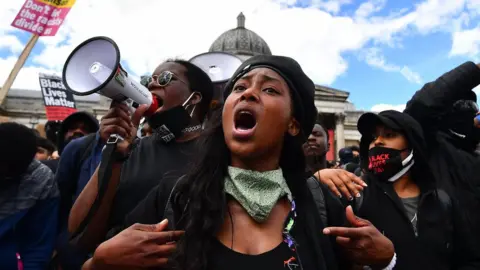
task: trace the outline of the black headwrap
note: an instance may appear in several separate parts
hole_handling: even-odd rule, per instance
[[[300,65],[292,58],[281,56],[275,56],[259,55],[250,58],[239,67],[225,87],[224,98],[226,100],[232,90],[234,84],[239,78],[255,68],[268,68],[278,73],[287,83],[291,92],[294,108],[294,117],[300,124],[304,135],[307,136],[312,132],[317,115],[317,110],[314,103],[315,86],[311,79],[304,73]]]

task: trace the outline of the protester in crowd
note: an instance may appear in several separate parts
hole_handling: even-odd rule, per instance
[[[62,268],[71,270],[80,269],[82,264],[87,258],[86,254],[76,249],[68,244],[69,237],[68,230],[68,218],[70,210],[74,202],[94,172],[100,161],[100,159],[103,143],[99,138],[98,131],[99,127],[97,119],[88,112],[77,112],[67,117],[61,125],[57,134],[59,143],[59,150],[61,154],[61,158],[53,163],[59,168],[56,171],[55,179],[59,187],[61,198],[59,221],[59,233],[56,245],[56,255],[53,260],[52,264],[61,266]]]
[[[304,153],[306,158],[307,170],[309,172],[312,174],[318,171],[327,167],[326,160],[326,154],[329,152],[328,135],[324,128],[320,124],[315,124],[313,128],[312,132],[304,145]]]
[[[480,129],[474,125],[478,108],[475,103],[477,95],[471,90],[480,84],[480,68],[472,62],[467,62],[446,73],[433,82],[428,83],[420,90],[414,96],[407,104],[405,111],[419,122],[427,138],[429,162],[440,183],[446,190],[453,192],[453,196],[460,204],[462,211],[468,222],[468,226],[464,228],[477,244],[476,249],[480,253],[480,216],[477,211],[480,207],[480,158],[475,151],[480,139]]]
[[[199,68],[189,62],[180,60],[170,60],[158,66],[149,81],[148,87],[155,98],[159,99],[162,105],[153,116],[148,118],[148,122],[153,130],[153,135],[136,141],[137,127],[146,108],[142,106],[136,111],[131,121],[127,107],[113,102],[112,108],[102,120],[100,132],[101,137],[104,141],[113,133],[118,133],[126,139],[117,145],[117,150],[128,157],[112,160],[111,173],[111,177],[105,180],[108,184],[102,200],[97,199],[99,183],[103,183],[96,171],[71,210],[69,226],[72,233],[76,232],[74,236],[80,238],[76,244],[88,250],[92,250],[100,243],[104,241],[107,235],[112,235],[118,232],[117,228],[123,224],[126,215],[159,183],[163,183],[167,194],[172,189],[179,176],[183,175],[188,167],[189,162],[197,155],[197,139],[202,131],[202,123],[209,108],[213,93],[213,85],[207,74]],[[165,127],[174,134],[175,139],[170,140],[172,133],[165,132]],[[103,159],[100,167],[110,162]],[[87,220],[88,211],[92,213]]]
[[[44,126],[44,130],[45,132],[46,138],[57,146],[58,130],[59,132],[60,128],[62,122],[60,121],[47,121]]]
[[[341,149],[339,152],[340,162],[340,168],[359,176],[361,175],[360,164],[359,166],[360,160],[360,156],[358,147],[352,146]]]
[[[39,136],[37,136],[37,151],[35,157],[36,160],[42,161],[51,159],[51,157],[53,153],[56,149],[54,144],[47,139]]]
[[[362,196],[356,199],[353,204],[358,216],[367,219],[394,243],[396,255],[396,269],[402,270],[425,269],[480,269],[480,259],[476,257],[471,240],[464,232],[465,220],[460,214],[461,210],[456,203],[444,190],[438,188],[433,174],[428,164],[425,138],[420,125],[409,115],[396,111],[384,111],[378,114],[368,113],[361,116],[358,122],[358,129],[362,136],[360,146],[362,155],[369,158],[362,160],[362,166],[368,170],[363,178],[369,186],[362,192]],[[326,228],[326,232],[330,235],[344,237],[349,235],[349,231]],[[348,245],[348,241],[341,239],[337,241],[342,245]]]
[[[181,178],[172,191],[160,186],[151,192],[147,198],[130,213],[125,222],[127,227],[134,223],[154,224],[165,218],[162,222],[156,225],[135,224],[98,247],[93,258],[84,265],[84,269],[107,269],[111,267],[167,267],[168,261],[176,269],[282,269],[338,269],[338,264],[330,240],[319,232],[323,226],[305,179],[305,159],[302,145],[306,140],[305,134],[311,134],[316,116],[314,101],[314,84],[303,72],[299,65],[291,58],[276,56],[254,56],[242,64],[226,87],[224,109],[212,121],[212,126],[207,131],[195,166]],[[382,238],[381,248],[371,253],[378,267],[387,266],[393,257],[393,246],[379,231],[373,236]],[[163,232],[168,226],[170,230],[185,230]],[[148,255],[141,250],[150,250]],[[146,242],[139,239],[151,239]],[[176,250],[175,256],[169,256]]]
[[[76,112],[66,117],[60,125],[57,132],[56,131],[57,141],[56,139],[57,145],[58,153],[61,157],[63,151],[68,144],[74,140],[82,137],[89,134],[94,133],[99,129],[98,120],[94,116],[87,112]],[[59,159],[54,159],[52,160],[44,161],[44,164],[51,168],[53,172],[57,172],[57,169],[59,165]],[[62,192],[61,184],[59,184],[60,190]],[[54,126],[54,124],[50,124],[49,126]],[[54,129],[53,127],[49,127],[49,129]],[[48,132],[53,133],[53,130]],[[64,159],[70,159],[68,157]]]
[[[351,148],[347,147],[340,149],[338,153],[340,166],[343,166],[348,163],[353,162],[354,158],[353,152]]]
[[[48,264],[53,250],[55,240],[58,214],[59,195],[52,171],[34,158],[37,151],[37,139],[33,131],[22,125],[10,122],[0,124],[0,148],[2,152],[0,159],[0,269],[21,269],[44,270]]]

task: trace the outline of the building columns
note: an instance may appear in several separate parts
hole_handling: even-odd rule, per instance
[[[338,151],[343,148],[345,147],[344,127],[345,118],[345,114],[343,113],[336,113],[335,116],[335,122],[336,128],[335,126],[336,147],[336,151],[335,156],[338,156]]]

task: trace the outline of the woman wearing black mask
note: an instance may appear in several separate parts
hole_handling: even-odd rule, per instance
[[[463,232],[464,221],[460,214],[455,202],[445,191],[437,189],[434,177],[427,163],[426,154],[426,145],[420,125],[409,115],[395,111],[385,111],[378,114],[368,113],[361,116],[358,122],[358,129],[362,135],[360,146],[362,156],[369,158],[362,160],[361,167],[367,171],[363,178],[368,185],[360,197],[355,200],[354,207],[358,216],[368,219],[393,242],[397,256],[396,269],[478,269],[478,262],[474,255],[470,240]]]
[[[122,224],[126,215],[158,184],[164,182],[168,193],[178,178],[185,173],[186,166],[198,151],[196,140],[202,131],[202,123],[208,110],[213,94],[213,85],[208,75],[198,67],[186,61],[178,60],[169,60],[158,66],[151,76],[143,78],[153,96],[158,100],[159,109],[147,120],[153,131],[152,136],[139,140],[136,136],[138,125],[143,114],[146,110],[145,106],[140,106],[132,117],[127,107],[122,104],[112,103],[112,107],[101,122],[100,135],[105,142],[113,132],[126,139],[117,144],[114,157],[106,159],[102,155],[102,162],[73,206],[69,220],[69,231],[74,233],[75,242],[87,250],[92,250],[109,235],[115,234],[116,228]],[[107,183],[103,193],[98,192],[103,183]],[[102,170],[102,166],[110,167]]]

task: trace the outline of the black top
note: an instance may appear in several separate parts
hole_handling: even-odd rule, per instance
[[[248,255],[237,252],[227,247],[217,240],[216,239],[211,243],[213,243],[209,257],[209,264],[208,269],[211,270],[262,270],[266,269],[275,270],[292,270],[301,269],[297,256],[288,246],[285,242],[283,242],[273,249],[264,253],[257,255]]]
[[[164,181],[169,182],[174,182],[181,176],[185,174],[195,155],[196,149],[196,140],[183,143],[174,143],[166,144],[157,139],[154,134],[141,140],[134,150],[129,158],[124,164],[122,168],[118,190],[112,205],[110,217],[110,228],[114,228],[122,225],[127,214],[134,209],[137,204],[143,200],[151,190]]]
[[[309,188],[305,185],[301,192],[295,199],[298,217],[296,218],[295,225],[291,231],[291,235],[297,244],[296,253],[304,269],[327,270],[334,270],[343,267],[342,260],[332,245],[335,240],[326,236],[321,233],[324,227],[319,213]],[[123,228],[129,227],[135,223],[150,224],[155,224],[161,221],[165,218],[169,219],[169,226],[168,230],[182,230],[183,228],[176,225],[175,216],[180,216],[180,213],[174,214],[171,203],[167,203],[175,185],[175,181],[162,181],[159,186],[155,187],[138,206],[127,215]],[[282,244],[275,250],[266,253],[261,258],[256,256],[251,257],[244,255],[235,256],[227,247],[216,247],[212,247],[211,255],[213,269],[251,269],[276,269],[277,264],[283,267],[283,260],[288,260],[293,252],[289,251],[286,243],[284,248]],[[225,267],[225,262],[229,261],[223,255],[236,257],[235,262]],[[248,265],[252,260],[259,260],[258,266]],[[333,221],[335,216],[329,214],[329,219]],[[301,268],[293,268],[293,264],[291,264],[291,269],[303,269]],[[270,258],[278,258],[275,261]],[[287,266],[281,269],[289,269]],[[217,255],[219,251],[221,255]]]

